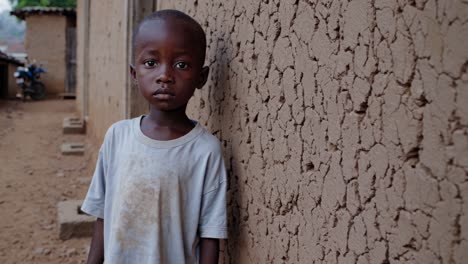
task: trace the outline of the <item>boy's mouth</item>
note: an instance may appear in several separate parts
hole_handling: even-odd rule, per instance
[[[159,88],[161,89],[157,89],[153,94],[153,97],[157,99],[163,100],[167,100],[170,99],[175,96],[169,89],[163,88]]]

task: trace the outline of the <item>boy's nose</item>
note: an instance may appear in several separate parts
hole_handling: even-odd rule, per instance
[[[173,81],[173,79],[172,70],[170,66],[162,65],[160,67],[160,71],[156,81],[158,83],[172,83]]]

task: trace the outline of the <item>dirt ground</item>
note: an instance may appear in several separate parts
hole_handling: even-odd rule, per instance
[[[1,213],[0,230],[0,264],[19,263],[84,263],[89,249],[90,238],[74,239],[63,241],[58,238],[57,210],[56,206],[59,201],[79,199],[84,199],[94,167],[94,161],[89,152],[90,144],[86,144],[88,152],[83,156],[62,156],[60,152],[60,145],[64,142],[85,142],[85,137],[81,135],[62,135],[62,121],[65,116],[74,116],[75,100],[45,100],[37,102],[0,101],[0,209]]]

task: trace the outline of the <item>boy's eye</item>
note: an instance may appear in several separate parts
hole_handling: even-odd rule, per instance
[[[180,62],[176,63],[175,67],[179,69],[182,69],[183,70],[188,68],[189,66],[187,63],[183,62]]]
[[[149,67],[153,67],[157,64],[156,61],[152,60],[147,60],[149,61],[145,61],[144,64],[145,66]]]

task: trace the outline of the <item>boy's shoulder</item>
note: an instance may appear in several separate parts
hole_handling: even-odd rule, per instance
[[[200,147],[199,151],[205,151],[209,153],[221,153],[221,143],[218,138],[211,133],[204,127],[200,124],[199,125],[202,130],[197,140],[198,147]]]
[[[123,135],[131,133],[134,122],[137,122],[137,118],[127,119],[121,120],[114,123],[108,128],[105,135],[104,140],[105,141],[111,140],[113,138],[119,137]]]
[[[120,120],[114,123],[109,127],[108,131],[117,132],[124,130],[131,129],[133,124],[134,121],[135,123],[135,120],[140,118],[142,117],[137,117],[135,118]]]

